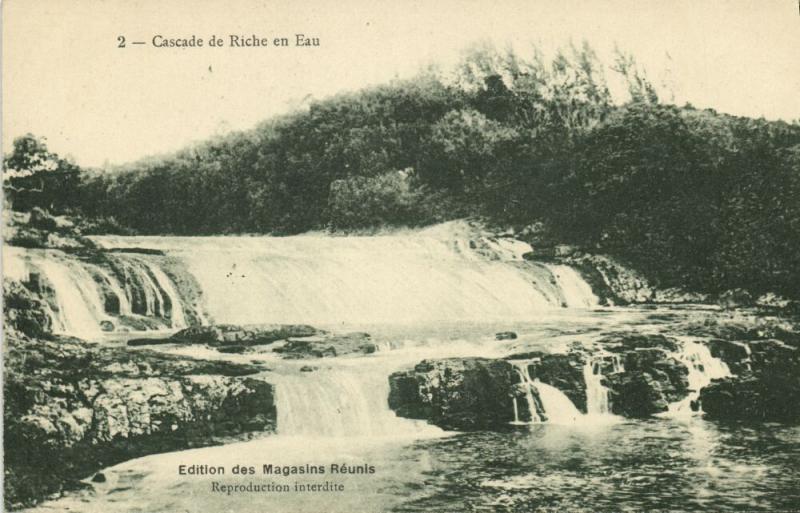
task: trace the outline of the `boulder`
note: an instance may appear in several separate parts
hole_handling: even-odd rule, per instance
[[[438,360],[424,360],[410,370],[394,373],[389,378],[390,384],[389,405],[399,416],[427,420],[445,429],[470,430],[507,428],[514,419],[514,397],[524,400],[525,392],[518,386],[521,381],[515,366],[505,360],[481,358],[450,358]]]

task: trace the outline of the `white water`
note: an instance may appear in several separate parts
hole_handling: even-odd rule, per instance
[[[565,305],[569,308],[590,308],[598,305],[599,299],[594,294],[590,286],[580,275],[575,269],[565,265],[551,265],[546,266],[555,276],[558,287],[564,298]]]
[[[520,420],[516,396],[513,400],[514,408],[514,424],[539,423],[543,420],[538,411],[536,405],[532,391],[534,385],[529,373],[529,361],[525,360],[521,361],[511,361],[518,375],[525,394],[526,403],[528,410],[529,421],[527,422]]]
[[[357,368],[339,367],[273,377],[276,384],[277,431],[282,436],[331,437],[417,437],[442,434],[441,430],[425,423],[398,417],[388,407],[389,386],[388,377],[392,369],[363,360]]]
[[[619,355],[613,355],[602,352],[597,355],[588,357],[583,369],[583,374],[586,386],[587,404],[587,413],[590,415],[609,415],[611,411],[609,397],[609,389],[602,384],[603,377],[602,370],[602,364],[604,359],[611,359],[612,365],[612,372],[616,373],[624,371],[624,369]]]
[[[286,237],[97,237],[95,241],[106,247],[145,247],[162,250],[182,260],[201,286],[208,314],[217,322],[240,324],[263,322],[329,324],[388,323],[407,323],[464,320],[534,320],[538,312],[563,306],[584,308],[596,305],[597,299],[577,273],[564,266],[552,266],[557,276],[545,265],[519,261],[528,244],[517,241],[502,239],[471,248],[469,240],[443,229],[438,231],[364,237],[333,237],[318,235]]]
[[[171,305],[170,320],[171,318],[171,327],[177,329],[184,328],[188,325],[185,317],[181,298],[167,275],[156,265],[150,262],[145,262],[145,264],[156,280],[160,289],[166,293],[170,301]]]
[[[56,333],[91,339],[98,339],[103,333],[101,326],[107,322],[106,329],[127,330],[122,319],[115,316],[150,317],[155,325],[177,329],[186,327],[188,323],[179,291],[166,274],[156,263],[137,256],[121,255],[113,257],[125,276],[118,276],[102,264],[86,262],[66,253],[54,250],[25,250],[14,248],[14,252],[4,250],[3,272],[6,277],[23,282],[30,279],[32,274],[39,274],[43,279],[39,285],[45,289],[43,296]],[[114,296],[118,301],[120,311],[106,311],[106,295]],[[143,301],[138,312],[134,312],[133,299],[134,290]],[[165,294],[172,305],[170,313],[166,310]]]
[[[57,312],[54,322],[54,331],[58,333],[67,334],[88,338],[95,338],[101,334],[100,326],[102,306],[98,312],[99,296],[95,287],[85,281],[85,275],[77,272],[74,266],[70,266],[51,258],[41,258],[35,260],[35,264],[42,272],[54,289]]]
[[[703,344],[690,339],[681,338],[682,348],[673,356],[683,363],[688,369],[688,377],[690,394],[682,400],[669,405],[668,415],[692,415],[691,403],[698,399],[701,389],[709,385],[713,379],[720,379],[731,375],[729,368],[723,361],[712,356],[708,347]]]
[[[534,383],[542,403],[543,409],[549,423],[558,424],[571,424],[581,422],[584,416],[566,395],[558,389],[537,379]]]
[[[122,315],[131,315],[132,311],[129,296],[127,292],[123,290],[118,281],[106,270],[98,266],[94,266],[93,270],[104,278],[109,287],[118,299],[119,305],[119,313]]]

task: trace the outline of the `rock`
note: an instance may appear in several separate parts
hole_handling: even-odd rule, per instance
[[[675,287],[662,289],[655,290],[651,300],[654,303],[685,304],[707,303],[710,297],[706,294],[688,291]]]
[[[601,300],[602,304],[617,304],[646,303],[651,301],[656,290],[641,273],[627,267],[607,256],[576,253],[556,259],[558,261],[576,268],[591,287],[593,291]]]
[[[190,359],[142,350],[130,351],[123,348],[94,345],[71,338],[33,339],[18,333],[6,332],[4,413],[5,425],[5,504],[30,504],[35,500],[60,491],[76,480],[90,476],[99,469],[129,459],[154,453],[219,443],[219,437],[274,431],[276,422],[273,385],[250,376],[263,370],[259,366]]]
[[[624,371],[607,375],[604,381],[609,390],[611,409],[613,413],[627,417],[638,418],[645,417],[668,410],[669,404],[685,398],[689,393],[688,370],[685,365],[673,357],[664,349],[657,347],[642,347],[623,351],[623,365]]]
[[[514,332],[510,331],[506,331],[504,332],[500,332],[495,334],[496,341],[497,340],[510,340],[517,339],[517,334]]]
[[[321,336],[289,339],[283,347],[275,347],[274,352],[281,354],[284,358],[293,359],[334,357],[352,354],[370,354],[377,351],[377,346],[372,342],[369,333],[350,333],[349,334],[335,335],[328,334]]]
[[[323,334],[324,331],[305,325],[284,325],[272,324],[244,325],[240,326],[236,325],[219,324],[210,326],[193,326],[175,333],[171,338],[173,342],[188,344],[205,344],[213,346],[226,345],[248,345],[269,344],[279,340],[283,340],[293,337],[306,337]]]
[[[104,320],[100,322],[100,324],[101,330],[105,332],[111,332],[115,331],[115,327],[114,323],[108,320]]]
[[[777,372],[751,373],[740,376],[730,377],[715,381],[701,391],[700,400],[705,415],[710,419],[729,420],[800,422],[800,377],[797,373],[798,369],[794,369],[794,373]]]
[[[723,309],[730,309],[753,305],[754,301],[750,293],[743,289],[738,288],[726,291],[719,295],[717,302]]]
[[[513,365],[506,360],[479,358],[451,358],[438,360],[424,360],[410,370],[392,374],[389,378],[390,384],[389,405],[399,416],[427,420],[445,429],[472,430],[496,428],[505,428],[514,420],[513,397],[520,397],[524,401],[524,392],[518,386],[520,378]]]
[[[52,321],[46,303],[37,296],[26,284],[6,279],[3,284],[5,324],[5,329],[11,328],[30,336],[35,337],[45,336],[52,331]],[[32,287],[38,285],[38,279],[35,284],[31,284]]]
[[[174,344],[176,342],[170,338],[135,338],[127,340],[127,346],[133,346],[158,345]]]
[[[313,372],[319,369],[318,368],[318,367],[306,365],[305,365],[300,368],[301,373],[302,372]]]

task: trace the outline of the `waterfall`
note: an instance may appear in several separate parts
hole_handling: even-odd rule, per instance
[[[701,343],[685,338],[681,340],[682,346],[673,356],[684,364],[687,368],[690,393],[687,397],[680,401],[670,404],[668,414],[673,415],[688,415],[692,414],[691,404],[699,398],[701,389],[709,385],[713,379],[718,379],[732,375],[728,367],[722,360],[712,356],[708,347]]]
[[[106,270],[98,266],[94,266],[92,270],[102,277],[107,285],[117,298],[119,303],[119,313],[122,315],[131,315],[132,311],[129,296],[122,288],[118,281]]]
[[[538,379],[533,382],[539,394],[542,404],[543,409],[549,423],[560,424],[571,424],[579,422],[582,419],[583,415],[566,395],[558,389],[548,384],[540,382]]]
[[[4,271],[15,279],[24,282],[29,280],[32,272],[42,276],[41,293],[46,304],[45,308],[52,320],[55,333],[90,339],[99,338],[104,331],[114,330],[123,331],[172,328],[179,329],[187,326],[188,322],[179,290],[157,262],[141,257],[114,255],[88,262],[73,255],[56,250],[17,250],[4,252],[4,257],[10,256],[4,263]],[[119,308],[107,299],[116,299]]]
[[[583,374],[586,386],[587,406],[587,413],[590,415],[610,415],[609,389],[602,384],[603,377],[602,370],[602,365],[606,359],[611,359],[612,367],[612,372],[616,373],[625,371],[624,370],[620,356],[615,354],[611,355],[604,353],[588,357],[583,369]]]
[[[597,306],[599,300],[593,293],[591,288],[575,269],[565,265],[551,265],[546,265],[555,278],[559,289],[563,297],[565,306],[571,308],[589,308]]]
[[[528,411],[529,422],[522,421],[520,417],[517,402],[517,397],[513,397],[514,417],[514,424],[539,423],[543,420],[538,411],[533,393],[534,384],[529,373],[529,360],[523,360],[521,361],[511,361],[520,379],[520,383],[525,394],[525,398]]]
[[[360,368],[337,368],[306,373],[291,374],[276,376],[276,404],[278,415],[278,433],[286,436],[337,437],[394,437],[407,435],[414,437],[442,433],[439,429],[422,422],[397,417],[388,406],[389,384],[387,377],[391,371],[364,363]]]
[[[158,285],[167,295],[169,299],[171,307],[170,315],[171,323],[171,327],[178,329],[186,327],[187,323],[184,313],[181,299],[171,281],[163,271],[157,266],[151,263],[145,262],[146,267],[155,278]],[[162,302],[163,305],[163,297]]]
[[[566,306],[583,308],[597,303],[587,283],[567,266],[548,266],[521,260],[520,255],[528,245],[512,239],[500,239],[490,243],[470,240],[443,228],[437,231],[405,232],[390,235],[333,237],[315,234],[285,237],[94,237],[95,242],[106,248],[144,247],[160,250],[185,264],[202,291],[206,313],[217,322],[237,324],[272,322],[317,324],[412,323],[479,319],[483,321],[535,320],[539,312]]]
[[[100,298],[93,280],[86,273],[76,272],[75,266],[71,266],[52,258],[36,258],[34,263],[54,289],[55,302],[57,309],[54,320],[54,332],[89,338],[95,338],[101,334],[100,326],[102,307],[98,310]]]

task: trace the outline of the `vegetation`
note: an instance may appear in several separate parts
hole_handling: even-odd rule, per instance
[[[90,218],[105,220],[99,226],[128,227],[141,233],[194,235],[247,232],[289,234],[315,229],[345,230],[426,224],[457,217],[479,215],[503,225],[543,224],[549,241],[564,241],[622,258],[665,286],[685,286],[706,292],[744,286],[754,292],[773,291],[796,297],[800,288],[800,131],[799,123],[769,122],[660,103],[657,92],[629,56],[620,54],[612,68],[627,80],[629,100],[619,105],[611,98],[602,67],[589,46],[566,50],[548,61],[535,52],[530,58],[482,46],[472,51],[453,74],[427,71],[414,78],[314,102],[308,109],[268,121],[249,132],[236,133],[160,158],[147,159],[113,170],[82,172],[76,185],[74,167],[51,154],[28,135],[6,159],[6,168],[33,170],[30,176],[51,178],[71,192],[54,196],[50,184],[41,192],[25,194],[11,187],[14,209],[43,208],[79,211]],[[7,184],[20,185],[14,177]]]

